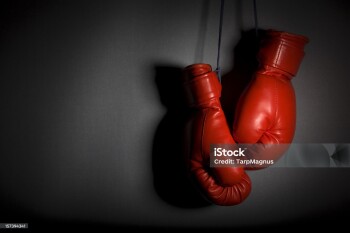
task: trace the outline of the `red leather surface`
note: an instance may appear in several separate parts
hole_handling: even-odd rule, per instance
[[[274,147],[268,144],[292,143],[294,135],[296,120],[296,102],[294,89],[290,80],[297,72],[300,64],[304,55],[304,45],[308,42],[307,38],[299,35],[294,35],[289,33],[270,30],[262,41],[258,54],[259,68],[255,73],[251,82],[240,98],[237,107],[233,127],[233,136],[237,143],[261,143],[265,146],[258,147],[260,149],[250,156],[259,159],[278,159],[284,152],[287,147]]]
[[[187,127],[191,140],[187,145],[189,153],[188,157],[189,165],[189,171],[207,199],[218,205],[233,205],[241,203],[249,194],[251,190],[251,181],[242,167],[224,167],[210,168],[210,145],[215,144],[234,143],[233,139],[219,100],[221,90],[221,86],[216,76],[216,73],[212,72],[210,65],[202,64],[196,64],[185,68],[185,86],[187,98],[190,104],[194,109],[193,114],[188,123]]]

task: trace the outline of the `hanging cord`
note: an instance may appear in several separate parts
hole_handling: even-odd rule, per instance
[[[258,37],[258,20],[257,11],[257,7],[256,0],[253,0],[254,9],[254,13],[255,29],[255,35],[257,39]]]
[[[221,0],[220,15],[219,30],[218,47],[217,64],[216,72],[217,72],[220,83],[221,83],[221,75],[220,58],[221,41],[222,28],[223,22],[224,5],[224,0]]]

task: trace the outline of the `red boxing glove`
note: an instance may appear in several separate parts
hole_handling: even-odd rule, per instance
[[[195,64],[185,68],[184,76],[185,80],[184,87],[189,104],[193,109],[193,114],[189,120],[186,127],[189,139],[186,145],[188,162],[188,168],[190,174],[198,185],[206,198],[213,203],[219,205],[235,205],[240,203],[247,198],[251,190],[251,183],[250,179],[242,167],[210,167],[210,144],[235,144],[231,134],[223,112],[221,106],[219,98],[221,93],[221,86],[218,80],[215,72],[212,72],[211,66],[207,64]]]
[[[304,47],[308,40],[306,37],[272,30],[268,30],[261,43],[257,58],[259,63],[259,67],[247,88],[240,98],[237,107],[233,127],[233,137],[237,143],[257,144],[255,150],[251,150],[251,157],[257,159],[271,159],[276,160],[282,155],[288,147],[288,143],[292,142],[294,135],[296,120],[296,103],[294,89],[290,80],[296,75],[300,64],[304,55]]]

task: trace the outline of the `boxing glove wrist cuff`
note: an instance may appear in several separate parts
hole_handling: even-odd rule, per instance
[[[282,71],[287,74],[291,78],[296,75],[302,60],[304,56],[304,47],[307,42],[308,44],[308,38],[303,36],[289,33],[272,30],[267,30],[266,34],[261,42],[260,49],[257,56],[261,69],[268,67],[272,67]]]
[[[202,64],[198,64],[198,68],[195,64],[185,69],[186,73],[185,78],[189,79],[188,76],[193,78],[184,83],[184,89],[187,100],[189,106],[199,106],[208,102],[213,99],[216,99],[220,97],[221,90],[221,86],[217,78],[216,73],[211,71],[210,65]],[[196,77],[191,76],[196,74]]]
[[[183,81],[188,81],[196,77],[201,75],[212,71],[212,67],[208,64],[202,63],[196,63],[198,64],[193,64],[186,67],[185,66],[184,72],[184,76],[183,76],[185,80]]]
[[[290,81],[293,77],[294,76],[289,73],[271,66],[265,65],[265,66],[258,67],[260,68],[256,71],[256,73],[269,76],[274,78],[278,78]]]

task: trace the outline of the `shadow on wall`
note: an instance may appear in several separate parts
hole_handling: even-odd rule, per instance
[[[183,208],[195,208],[204,207],[211,204],[200,194],[195,185],[190,180],[186,168],[186,160],[183,149],[185,134],[185,127],[189,114],[189,110],[186,105],[181,80],[183,67],[177,67],[170,65],[155,65],[155,82],[158,90],[161,103],[167,108],[167,112],[159,124],[154,137],[153,146],[152,161],[154,180],[154,186],[157,193],[164,201],[172,205]],[[241,39],[234,49],[234,58],[235,60],[233,69],[222,77],[222,95],[221,100],[229,125],[232,125],[235,108],[241,94],[251,79],[253,73],[256,69],[257,65],[256,56],[258,40],[253,29],[242,33]],[[262,35],[263,31],[258,34]]]
[[[258,33],[259,37],[256,36],[254,29],[250,30],[241,32],[241,38],[237,44],[234,48],[233,52],[234,62],[232,70],[222,76],[222,88],[221,101],[223,109],[225,113],[228,124],[232,127],[233,123],[236,106],[241,95],[249,83],[255,70],[257,69],[258,63],[256,57],[258,49],[258,45],[261,37],[263,36],[264,32],[263,30],[259,30]]]
[[[156,73],[155,82],[158,89],[161,103],[166,107],[167,111],[165,115],[159,124],[155,134],[153,148],[152,161],[154,180],[154,186],[157,193],[166,203],[183,208],[197,208],[210,205],[201,195],[190,181],[186,169],[186,163],[183,148],[184,130],[188,114],[181,83],[182,68],[169,65],[156,65],[155,68]]]

